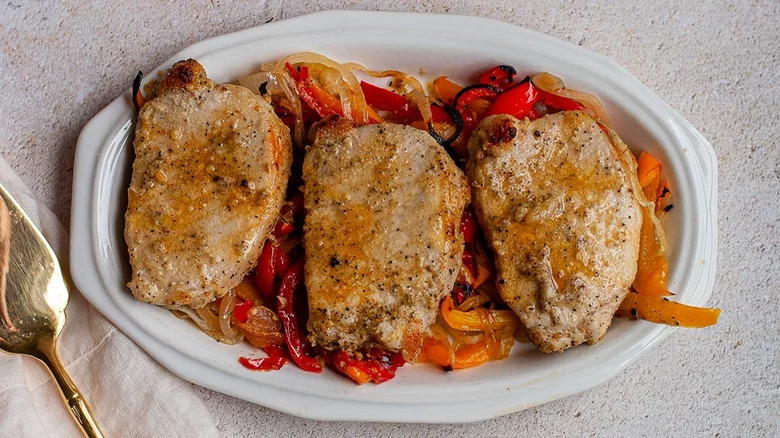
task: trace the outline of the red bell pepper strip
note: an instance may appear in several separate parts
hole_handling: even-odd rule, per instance
[[[473,243],[477,230],[477,225],[475,216],[472,209],[465,209],[462,215],[460,224],[459,228],[464,238],[465,243],[469,244]]]
[[[276,242],[269,238],[265,243],[258,261],[255,274],[255,282],[261,294],[266,297],[271,297],[274,293],[274,282],[277,271],[274,268],[275,265],[274,260],[278,257],[275,252],[283,252]]]
[[[288,61],[285,65],[289,72],[292,77],[296,82],[308,78],[308,67],[304,65],[297,68],[293,67]]]
[[[294,223],[296,219],[300,219],[303,213],[303,196],[301,192],[297,192],[286,201],[282,206],[279,217],[276,223],[272,234],[278,238],[286,236],[294,231]]]
[[[285,274],[282,280],[277,297],[277,314],[283,322],[286,345],[294,362],[304,371],[319,373],[323,370],[320,362],[304,354],[304,343],[298,331],[297,317],[293,307],[293,299],[294,293],[303,278],[303,267],[304,260],[300,259],[291,266]]]
[[[309,77],[308,67],[304,65],[297,69],[287,62],[286,67],[296,83],[296,87],[300,96],[305,103],[315,111],[321,117],[326,117],[335,114],[343,116],[341,101],[321,88],[318,83]]]
[[[367,104],[375,110],[384,111],[388,111],[393,115],[392,119],[398,123],[409,124],[422,119],[421,113],[414,103],[405,97],[392,91],[361,80],[361,87],[365,96]],[[451,118],[445,110],[437,106],[431,105],[432,117],[432,121],[437,123],[450,122]]]
[[[476,262],[471,252],[467,248],[463,253],[462,259],[462,263],[471,274],[474,279],[476,276],[477,267]]]
[[[476,84],[463,88],[456,96],[454,103],[455,108],[459,111],[463,111],[470,103],[479,98],[485,98],[491,100],[495,98],[501,93],[501,89],[485,84]]]
[[[289,257],[287,253],[277,244],[274,251],[272,255],[272,264],[275,275],[280,275],[285,272],[286,272],[289,267]]]
[[[397,368],[406,363],[399,354],[382,355],[380,358],[360,360],[355,359],[342,350],[338,350],[332,353],[332,365],[339,371],[348,376],[358,383],[362,384],[372,380],[378,384],[385,382],[394,378]]]
[[[285,357],[281,356],[278,357],[256,358],[239,357],[239,363],[248,369],[262,371],[279,370],[287,361]]]
[[[509,114],[519,119],[523,119],[527,117],[532,119],[538,117],[538,114],[533,110],[533,106],[539,99],[538,89],[529,81],[525,81],[511,88],[500,94],[486,112],[485,117],[497,114]]]
[[[457,284],[453,286],[453,290],[454,298],[456,303],[459,304],[463,303],[470,295],[464,288],[460,287],[461,286]]]
[[[393,115],[392,119],[397,122],[405,124],[411,124],[416,121],[421,120],[422,116],[419,110],[412,101],[403,96],[385,88],[379,87],[365,81],[361,81],[361,87],[365,95],[367,104],[375,110],[388,111]],[[451,121],[449,114],[443,109],[437,106],[431,106],[432,116],[432,121],[438,123],[447,122]]]
[[[281,216],[277,221],[273,230],[272,233],[275,237],[280,238],[286,236],[291,233],[294,229],[293,224],[284,220]]]
[[[580,110],[585,107],[577,101],[550,93],[537,88],[541,102],[548,106],[561,111]]]
[[[236,306],[235,306],[233,314],[237,321],[243,324],[247,321],[248,317],[248,313],[250,309],[255,305],[251,300],[247,300]]]
[[[517,73],[513,67],[508,65],[499,65],[483,73],[479,78],[479,83],[490,85],[502,89],[510,88]]]
[[[303,215],[304,211],[304,207],[303,203],[304,201],[302,192],[299,191],[289,198],[285,204],[282,209],[282,214],[286,214],[288,208],[291,213],[293,219],[299,218]]]
[[[422,117],[417,107],[409,100],[405,97],[389,90],[361,80],[360,85],[366,99],[366,103],[372,108],[376,110],[390,112],[393,116],[393,120],[405,124],[410,124],[416,120],[420,120]]]
[[[282,349],[276,346],[267,346],[262,349],[270,356],[267,358],[252,358],[240,357],[239,362],[248,369],[266,371],[271,370],[279,370],[287,361],[287,360]]]
[[[557,111],[580,110],[584,108],[580,103],[573,100],[544,91],[536,87],[529,81],[525,81],[503,92],[499,96],[488,109],[485,117],[496,114],[509,114],[519,119],[528,118],[532,120],[542,116],[534,108],[535,103],[541,103]]]
[[[390,364],[396,368],[400,368],[406,364],[406,362],[403,356],[400,352],[396,352],[394,353],[390,353],[389,358],[388,356],[389,362]]]

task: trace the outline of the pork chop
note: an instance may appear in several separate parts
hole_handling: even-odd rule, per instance
[[[552,114],[533,121],[519,120],[509,115],[497,115],[485,119],[470,139],[468,173],[472,185],[475,209],[495,257],[497,268],[497,287],[502,297],[519,317],[530,340],[542,352],[558,352],[585,342],[592,344],[600,340],[610,325],[615,312],[628,291],[636,274],[642,216],[636,190],[631,178],[636,178],[633,158],[618,136],[605,133],[593,118],[581,112],[571,111]]]
[[[463,238],[458,227],[461,215],[469,200],[467,179],[441,146],[426,132],[407,126],[384,123],[353,128],[345,119],[329,118],[317,125],[312,146],[308,149],[303,164],[304,202],[307,213],[304,226],[305,278],[309,307],[309,338],[313,344],[328,349],[353,350],[376,347],[398,352],[407,336],[419,336],[435,319],[440,301],[453,287],[462,258]]]
[[[162,306],[188,306],[199,308],[223,295],[237,284],[254,265],[283,202],[291,163],[291,144],[289,132],[264,99],[241,86],[216,84],[208,79],[202,66],[192,59],[176,63],[156,87],[156,96],[143,105],[138,115],[134,144],[135,154],[126,215],[125,235],[132,267],[132,278],[128,286],[139,300]]]

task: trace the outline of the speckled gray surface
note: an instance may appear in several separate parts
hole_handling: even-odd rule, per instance
[[[204,389],[198,388],[223,436],[523,436],[778,436],[780,432],[780,336],[778,288],[780,284],[780,113],[780,1],[713,2],[568,2],[386,1],[379,2],[335,1],[312,2],[256,1],[217,1],[115,2],[84,1],[30,2],[4,0],[0,7],[0,151],[31,188],[68,226],[72,164],[77,135],[88,119],[127,88],[136,70],[148,71],[179,50],[198,40],[279,19],[325,9],[373,9],[482,15],[521,25],[610,55],[692,122],[715,145],[719,169],[719,248],[717,281],[710,304],[725,309],[718,326],[705,330],[680,330],[618,377],[591,391],[529,410],[480,423],[465,425],[415,425],[312,422],[291,417]]]

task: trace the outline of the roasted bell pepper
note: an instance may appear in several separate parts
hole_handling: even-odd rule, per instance
[[[632,292],[626,296],[615,315],[638,319],[643,319],[655,323],[693,328],[707,327],[717,323],[721,310],[714,308],[704,308],[688,306],[681,303],[667,300],[661,297],[644,295]]]
[[[291,266],[285,274],[282,280],[277,297],[277,313],[282,321],[284,328],[286,345],[294,362],[305,371],[319,373],[323,370],[319,361],[313,357],[307,356],[304,352],[304,342],[299,333],[297,322],[297,317],[293,307],[293,301],[294,293],[303,278],[303,266],[304,260],[300,259]]]
[[[640,185],[647,199],[656,203],[656,212],[664,211],[668,211],[668,203],[671,193],[667,181],[661,177],[662,166],[659,160],[650,154],[643,151],[637,159],[637,174]]]
[[[477,366],[482,364],[490,360],[489,354],[490,352],[486,341],[484,340],[471,344],[461,345],[453,353],[452,346],[445,342],[436,339],[432,337],[426,337],[423,343],[421,355],[421,359],[429,361],[440,366],[446,370],[461,369]]]
[[[453,105],[455,98],[460,90],[464,87],[460,86],[451,81],[444,76],[434,79],[434,82],[433,82],[436,93],[441,100],[443,102],[449,105]]]
[[[452,369],[463,369],[478,366],[487,362],[490,360],[486,341],[482,340],[473,344],[461,345],[455,352],[454,361],[452,365]]]
[[[278,370],[286,363],[286,358],[281,356],[278,357],[256,358],[239,357],[239,362],[246,368],[253,370],[263,371]]]
[[[392,91],[361,80],[361,88],[365,96],[367,104],[375,110],[391,112],[393,121],[404,124],[414,125],[414,122],[422,120],[422,116],[419,110],[412,101],[403,96]],[[438,123],[449,122],[451,118],[444,109],[436,106],[431,106],[432,116],[432,121]]]
[[[498,96],[486,112],[485,117],[497,114],[506,114],[511,115],[519,119],[530,118],[535,118],[539,115],[533,110],[533,106],[539,99],[539,94],[537,88],[533,86],[530,81],[525,81],[505,91]]]
[[[249,310],[255,305],[251,300],[247,300],[235,306],[233,313],[234,316],[238,322],[243,324],[247,321],[248,315]]]
[[[463,265],[466,269],[470,278],[468,280],[468,285],[473,286],[474,275],[477,269],[475,260],[472,254],[468,249],[464,249],[462,257],[462,261]]]
[[[464,287],[456,283],[453,287],[452,295],[454,295],[456,304],[462,304],[471,294],[472,289],[468,286]]]
[[[441,304],[440,309],[442,316],[449,326],[457,330],[468,331],[483,331],[503,329],[509,327],[515,327],[520,323],[512,310],[491,310],[483,308],[477,308],[467,312],[455,310],[451,297],[445,297]]]
[[[366,99],[366,103],[375,110],[390,112],[393,116],[393,120],[399,123],[408,124],[421,119],[420,113],[414,104],[405,97],[389,90],[361,80],[360,85]]]
[[[553,94],[537,88],[537,91],[540,97],[540,101],[547,106],[562,111],[581,110],[585,107],[575,100]]]
[[[637,262],[637,272],[632,286],[642,295],[657,296],[665,296],[672,295],[667,288],[668,262],[665,256],[659,249],[655,234],[654,223],[648,216],[650,214],[655,214],[643,208],[643,220],[640,232],[640,245],[639,256]]]
[[[459,227],[462,234],[464,236],[464,240],[467,245],[471,244],[474,240],[476,235],[477,229],[477,225],[475,216],[473,210],[468,207],[463,213],[461,217],[460,227]]]
[[[266,371],[273,370],[279,370],[287,361],[282,350],[278,347],[274,346],[267,346],[262,349],[270,356],[267,358],[252,358],[240,357],[239,362],[248,369]]]
[[[501,89],[485,84],[475,84],[464,88],[458,92],[454,101],[454,106],[458,111],[462,111],[476,99],[485,99],[492,100],[501,93]]]
[[[343,108],[340,100],[323,89],[313,78],[309,77],[308,67],[303,65],[296,68],[287,62],[286,67],[296,84],[296,88],[302,100],[321,117],[326,117],[336,114],[344,117]]]
[[[446,369],[451,369],[453,360],[451,352],[451,346],[446,343],[429,336],[426,336],[423,342],[421,354],[421,359],[429,361],[438,365]]]
[[[380,384],[395,377],[396,370],[405,363],[398,353],[382,354],[362,360],[357,360],[342,350],[336,350],[331,356],[333,366],[339,371],[353,379],[357,384],[362,384],[371,381],[375,383]]]
[[[637,265],[637,273],[633,285],[635,290],[642,295],[659,296],[672,295],[667,289],[668,263],[664,253],[660,250],[656,235],[655,222],[651,220],[651,215],[655,213],[644,207],[643,212],[643,221],[640,232],[640,250]],[[642,152],[637,161],[637,176],[643,192],[648,199],[656,204],[656,210],[659,196],[664,196],[668,194],[668,187],[665,192],[659,187],[666,187],[664,181],[662,186],[661,171],[661,163],[648,153]]]
[[[493,86],[503,90],[509,88],[512,84],[517,72],[512,66],[506,65],[499,65],[481,74],[479,78],[480,83]]]
[[[276,268],[285,266],[282,260],[286,255],[278,254],[284,252],[280,247],[278,242],[272,239],[267,239],[265,243],[259,259],[255,274],[255,279],[258,289],[263,296],[268,297],[272,297],[275,291],[274,287],[275,277],[285,271],[277,271]]]
[[[538,118],[542,115],[534,108],[535,104],[540,103],[556,111],[577,110],[583,109],[583,106],[576,101],[544,91],[534,86],[530,80],[526,80],[501,93],[486,112],[485,117],[497,114],[508,114],[520,119],[528,118],[532,120]]]

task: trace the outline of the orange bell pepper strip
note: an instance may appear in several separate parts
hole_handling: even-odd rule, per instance
[[[664,254],[660,251],[656,238],[654,224],[650,217],[654,212],[643,208],[643,221],[640,233],[640,251],[637,266],[637,272],[633,286],[639,294],[654,296],[665,296],[672,295],[667,288],[668,263]],[[662,192],[667,183],[660,178],[661,164],[657,159],[647,152],[642,152],[637,160],[637,176],[641,187],[647,199],[656,203],[656,209],[658,205],[658,196],[669,194]]]
[[[633,319],[643,319],[655,323],[693,328],[700,328],[714,325],[718,320],[721,310],[716,308],[704,308],[689,306],[678,302],[670,301],[657,296],[649,296],[631,292],[622,303],[616,313],[617,316],[624,316]]]
[[[634,280],[633,286],[636,291],[643,295],[658,296],[665,296],[672,295],[667,288],[668,263],[664,254],[659,251],[655,235],[654,224],[647,216],[647,214],[653,214],[645,211],[640,234],[640,249],[637,264],[637,273]]]
[[[483,340],[473,344],[462,345],[453,353],[450,346],[433,338],[429,337],[424,341],[421,358],[431,362],[446,369],[460,369],[478,366],[490,360],[487,343]]]
[[[483,340],[474,344],[464,345],[458,348],[455,353],[455,359],[452,365],[452,369],[463,369],[478,366],[489,361],[488,349],[486,341]]]
[[[455,98],[459,91],[461,91],[463,87],[460,86],[451,81],[446,77],[446,76],[442,76],[436,79],[435,79],[433,83],[435,92],[443,102],[449,105],[453,105]]]
[[[424,339],[421,351],[420,358],[431,362],[442,367],[450,367],[452,364],[452,358],[450,346],[429,336]]]
[[[476,262],[477,270],[477,274],[474,283],[473,288],[476,288],[485,283],[489,278],[491,274],[490,269]]]
[[[646,198],[651,201],[655,201],[658,195],[658,190],[660,182],[661,163],[649,153],[643,151],[639,156],[637,160],[637,174],[640,186],[641,186]]]
[[[512,326],[516,326],[518,322],[517,318],[511,310],[492,310],[481,308],[477,308],[467,312],[455,310],[452,298],[448,296],[442,301],[440,309],[442,316],[449,326],[455,329],[465,331],[480,331],[497,330]]]

